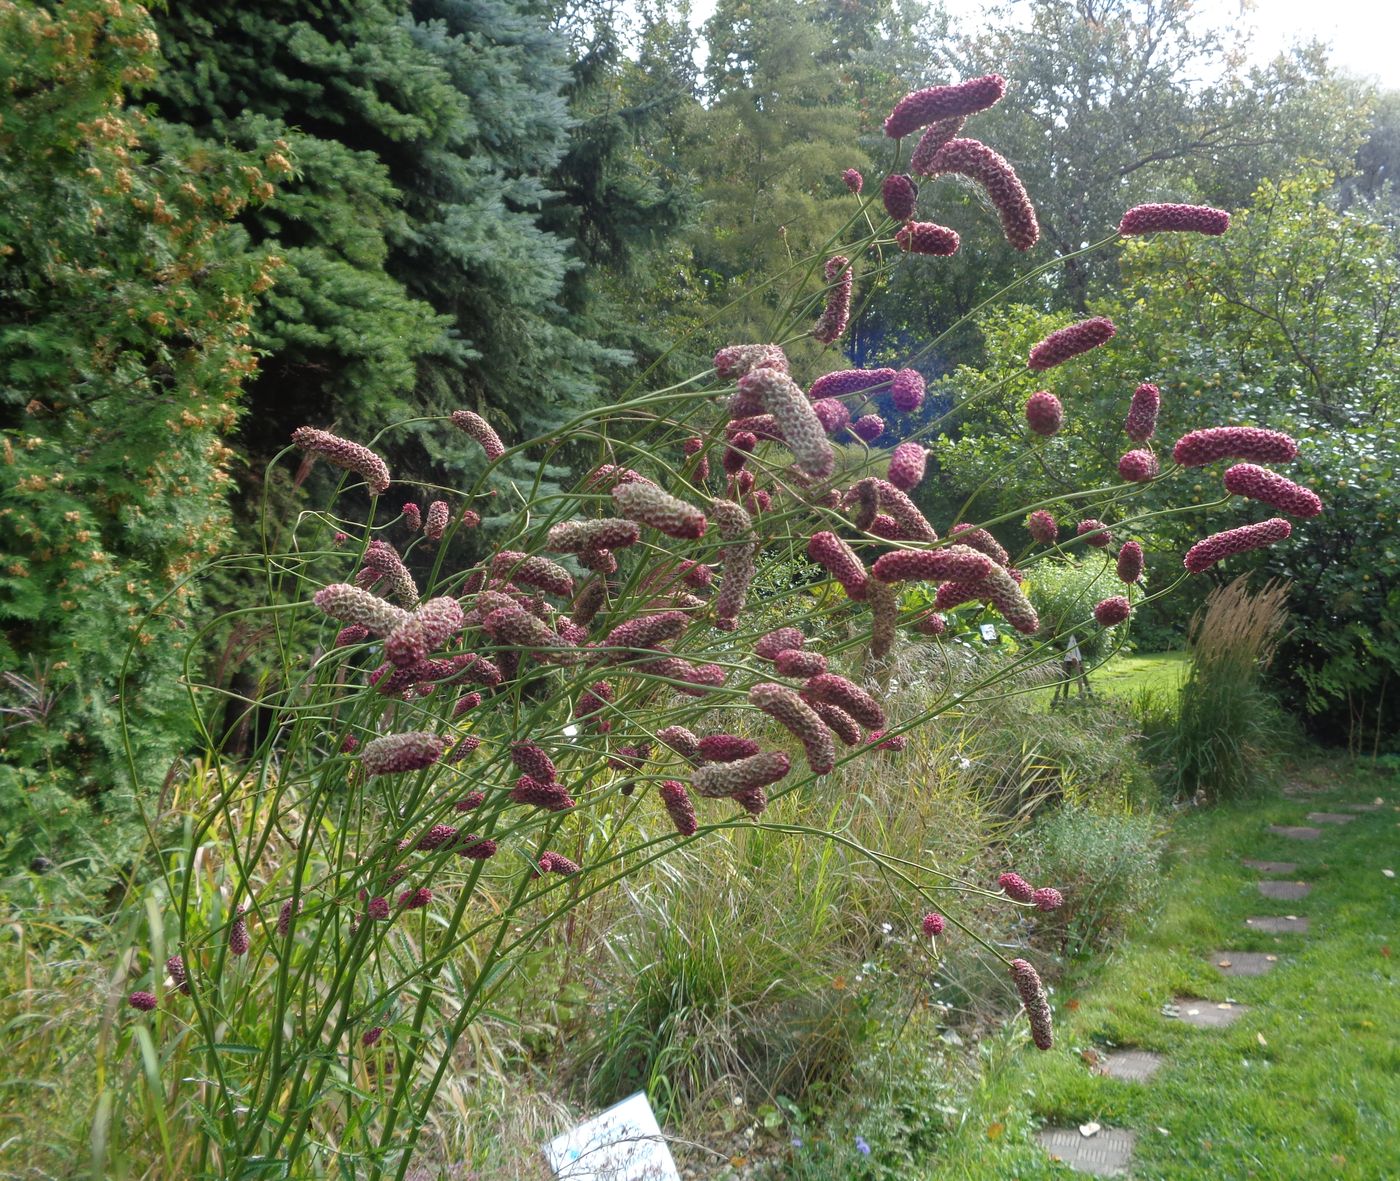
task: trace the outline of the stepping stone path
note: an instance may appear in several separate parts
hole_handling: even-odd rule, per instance
[[[1259,976],[1271,971],[1278,961],[1278,956],[1271,954],[1254,952],[1225,950],[1212,953],[1209,961],[1225,976]]]
[[[1373,802],[1362,804],[1350,804],[1346,805],[1349,811],[1360,813],[1368,813],[1380,811],[1383,805],[1379,802]]]
[[[1051,1155],[1077,1171],[1092,1175],[1111,1177],[1125,1175],[1130,1162],[1137,1134],[1128,1129],[1101,1128],[1093,1136],[1085,1136],[1076,1128],[1047,1128],[1037,1133],[1037,1139]]]
[[[1298,840],[1315,840],[1320,838],[1322,834],[1319,828],[1304,826],[1288,826],[1270,825],[1267,830],[1272,834]]]
[[[1309,921],[1307,917],[1291,916],[1274,916],[1250,917],[1245,920],[1246,925],[1254,930],[1274,934],[1287,934],[1291,933],[1304,934],[1309,930]]]
[[[1264,880],[1257,883],[1259,891],[1265,897],[1280,900],[1299,900],[1307,896],[1310,892],[1312,887],[1308,883],[1297,881]]]
[[[1163,1058],[1156,1053],[1135,1049],[1124,1049],[1107,1054],[1093,1068],[1095,1073],[1123,1081],[1134,1082],[1146,1082],[1159,1070],[1163,1063]]]
[[[1307,820],[1317,823],[1344,825],[1352,822],[1357,818],[1354,814],[1321,812],[1310,812],[1307,816]]]
[[[1176,997],[1173,1002],[1163,1007],[1163,1015],[1183,1022],[1196,1028],[1211,1029],[1223,1028],[1230,1025],[1246,1012],[1248,1007],[1233,1001],[1220,1002],[1190,997]]]
[[[1247,867],[1263,873],[1284,874],[1291,874],[1297,871],[1297,864],[1290,862],[1243,859],[1242,864]]]

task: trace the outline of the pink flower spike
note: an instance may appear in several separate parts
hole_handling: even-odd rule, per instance
[[[292,442],[303,450],[320,455],[335,466],[355,473],[363,477],[374,495],[383,494],[391,484],[389,470],[383,459],[366,447],[327,432],[303,425],[292,432]]]
[[[998,880],[999,887],[1012,899],[1019,902],[1028,903],[1033,900],[1034,888],[1019,875],[1013,872],[1002,873]]]
[[[1307,518],[1316,516],[1322,512],[1322,501],[1314,492],[1265,468],[1246,463],[1235,465],[1225,471],[1223,480],[1225,487],[1230,493],[1257,500],[1291,516]]]
[[[914,214],[918,191],[909,176],[902,174],[890,174],[883,183],[882,191],[883,204],[888,215],[897,222],[904,222],[910,220]]]
[[[1042,1051],[1052,1049],[1053,1041],[1051,1011],[1043,985],[1033,966],[1022,958],[1011,961],[1010,971],[1030,1024],[1033,1042]]]
[[[1063,896],[1059,890],[1049,887],[1043,887],[1034,891],[1032,901],[1035,906],[1042,911],[1049,912],[1059,909],[1064,903]]]
[[[863,176],[858,170],[851,168],[843,171],[842,178],[848,189],[852,194],[858,195],[862,191],[863,185]]]
[[[1229,227],[1230,215],[1227,211],[1205,206],[1182,204],[1144,204],[1129,209],[1121,220],[1118,231],[1123,237],[1159,232],[1191,232],[1215,236],[1223,235]]]
[[[1062,428],[1064,417],[1063,407],[1058,397],[1047,391],[1038,391],[1030,396],[1025,404],[1024,413],[1028,425],[1035,434],[1047,437],[1055,435]]]
[[[1053,332],[1030,350],[1027,365],[1033,371],[1047,370],[1104,344],[1116,334],[1116,328],[1108,317],[1094,317],[1068,326]]]
[[[1026,527],[1033,541],[1043,544],[1053,544],[1058,538],[1059,531],[1057,522],[1048,510],[1036,510],[1029,515],[1026,522]]]
[[[1158,460],[1152,452],[1144,449],[1128,451],[1119,460],[1117,467],[1120,478],[1127,482],[1146,483],[1157,477],[1160,470]]]
[[[945,928],[945,918],[937,912],[929,912],[923,917],[922,928],[925,936],[931,938],[942,934]]]
[[[1119,580],[1130,585],[1136,583],[1141,579],[1144,567],[1144,551],[1137,541],[1127,541],[1120,549],[1117,560],[1116,571]]]
[[[1124,423],[1125,433],[1136,442],[1147,442],[1155,432],[1161,401],[1159,388],[1151,383],[1141,383],[1134,392],[1129,412]]]
[[[896,243],[902,251],[911,254],[944,257],[956,254],[960,247],[960,236],[951,228],[932,222],[910,221],[895,234]]]
[[[911,413],[918,410],[924,401],[925,391],[925,381],[921,373],[913,369],[902,369],[895,374],[890,387],[891,399],[895,409],[903,413]]]
[[[1296,458],[1298,447],[1296,441],[1282,432],[1258,428],[1240,427],[1216,427],[1192,431],[1181,437],[1174,446],[1173,457],[1176,462],[1187,467],[1202,466],[1221,459],[1231,458],[1263,463],[1276,462],[1288,462]]]
[[[1188,550],[1184,560],[1185,569],[1193,573],[1201,573],[1226,557],[1274,544],[1291,536],[1291,524],[1284,518],[1273,518],[1266,521],[1215,534],[1197,543]]]
[[[1097,519],[1090,518],[1080,521],[1076,530],[1077,537],[1081,538],[1089,545],[1096,548],[1104,548],[1112,544],[1112,535],[1103,522]]]
[[[1096,621],[1103,627],[1112,627],[1125,621],[1129,618],[1131,607],[1129,600],[1123,596],[1113,596],[1102,600],[1095,605],[1093,612]]]
[[[927,88],[910,93],[898,102],[883,124],[888,138],[900,138],[938,120],[967,116],[989,108],[1001,100],[1006,91],[1006,80],[998,74],[989,74],[956,84]]]
[[[927,161],[921,161],[924,175],[933,176],[948,173],[965,176],[979,184],[996,210],[1005,236],[1009,244],[1019,251],[1029,250],[1039,240],[1040,230],[1035,210],[1021,181],[1008,161],[988,146],[975,139],[955,138],[942,145]]]

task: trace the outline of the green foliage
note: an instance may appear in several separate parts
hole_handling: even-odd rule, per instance
[[[1074,633],[1086,664],[1098,663],[1114,648],[1124,643],[1124,624],[1106,630],[1093,620],[1093,606],[1101,600],[1114,595],[1136,596],[1136,588],[1125,586],[1117,577],[1115,559],[1104,551],[1090,550],[1079,560],[1051,559],[1035,563],[1025,588],[1039,615],[1043,634],[1064,638]]]
[[[242,383],[258,366],[247,336],[254,294],[269,287],[279,259],[251,247],[229,221],[272,197],[271,177],[291,167],[276,150],[265,159],[219,146],[196,145],[181,131],[127,108],[127,92],[151,79],[158,61],[152,21],[138,4],[82,1],[61,10],[0,6],[0,68],[11,81],[0,101],[0,300],[0,422],[4,478],[0,501],[0,663],[5,669],[0,821],[3,860],[44,853],[56,859],[127,848],[135,822],[131,793],[137,785],[153,795],[194,727],[184,711],[180,671],[199,597],[188,577],[227,537],[226,493],[232,454],[221,441],[236,419]],[[118,718],[117,693],[129,701],[125,721]]]
[[[1162,845],[1158,835],[1159,823],[1150,813],[1121,814],[1067,804],[1047,814],[1018,838],[1014,860],[1029,880],[1053,885],[1064,893],[1065,905],[1042,920],[1043,929],[1057,940],[1063,953],[1076,958],[1104,951],[1121,936],[1129,920],[1141,912],[1159,887]]]

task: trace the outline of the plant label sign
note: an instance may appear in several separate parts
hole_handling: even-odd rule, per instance
[[[542,1150],[558,1181],[680,1181],[679,1173],[645,1094],[638,1092],[546,1144]]]

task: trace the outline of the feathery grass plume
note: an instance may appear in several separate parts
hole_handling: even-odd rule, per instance
[[[871,609],[872,628],[869,652],[872,659],[883,659],[890,651],[896,638],[899,603],[898,593],[895,587],[877,577],[872,577],[868,586],[867,599]]]
[[[1049,912],[1062,908],[1064,900],[1062,893],[1057,889],[1049,887],[1042,887],[1033,892],[1032,901],[1035,906],[1042,911]]]
[[[948,628],[946,618],[940,613],[935,611],[924,614],[914,622],[913,627],[917,633],[929,636],[939,636],[944,634]]]
[[[406,502],[402,507],[402,511],[405,522],[411,532],[418,532],[422,526],[422,518],[419,505],[415,502]]]
[[[540,856],[537,863],[540,873],[552,873],[564,876],[571,876],[580,872],[581,867],[570,859],[559,853],[545,850]]]
[[[862,505],[862,514],[872,495],[876,504],[893,518],[905,539],[933,543],[938,541],[937,533],[906,494],[887,481],[876,477],[865,477],[854,484],[843,497],[843,504],[849,506],[858,502]]]
[[[369,634],[368,628],[359,624],[351,624],[339,630],[333,643],[333,647],[344,647],[358,643],[366,638]]]
[[[1121,582],[1134,585],[1141,579],[1144,568],[1144,551],[1137,541],[1127,541],[1121,547],[1117,558],[1116,573]]]
[[[1026,527],[1033,541],[1042,544],[1053,544],[1058,538],[1059,531],[1057,523],[1051,513],[1046,510],[1035,510],[1026,518]]]
[[[691,761],[696,761],[699,757],[699,743],[695,734],[684,726],[672,725],[656,731],[658,740],[685,759]]]
[[[858,369],[835,371],[819,377],[807,391],[808,398],[815,401],[825,398],[840,398],[890,384],[897,376],[896,371],[888,368],[870,369]]]
[[[823,428],[807,397],[788,375],[772,369],[760,369],[745,375],[739,382],[740,392],[756,397],[761,402],[763,411],[772,415],[782,433],[784,446],[791,452],[798,466],[814,478],[823,479],[831,474],[835,463],[835,454]]]
[[[923,480],[926,467],[927,451],[920,443],[906,442],[896,446],[891,453],[888,470],[888,480],[895,487],[903,491],[911,491]]]
[[[756,435],[747,431],[739,431],[730,436],[722,458],[722,467],[727,474],[736,475],[743,469],[758,440]]]
[[[415,582],[396,549],[390,544],[382,540],[374,540],[367,546],[363,559],[364,566],[388,581],[390,596],[406,607],[410,607],[418,601],[419,593]]]
[[[1094,618],[1102,627],[1112,627],[1127,620],[1131,612],[1131,606],[1129,600],[1123,596],[1112,596],[1099,601],[1093,609]]]
[[[454,805],[456,811],[461,812],[473,810],[481,806],[486,800],[486,793],[479,791],[471,791]]]
[[[335,466],[362,476],[375,496],[387,490],[391,482],[389,470],[384,460],[368,448],[330,433],[303,425],[292,432],[292,442],[301,449],[321,456]]]
[[[951,545],[935,550],[896,550],[883,554],[877,559],[872,568],[873,577],[888,583],[904,581],[973,581],[984,578],[990,574],[994,564],[991,558],[965,545]]]
[[[1013,872],[1002,873],[998,879],[998,887],[1015,901],[1025,903],[1032,902],[1034,895],[1034,888],[1019,875]]]
[[[498,850],[498,844],[494,839],[481,837],[477,834],[467,834],[460,839],[456,851],[459,856],[469,860],[483,861],[495,856]]]
[[[496,461],[505,454],[505,447],[499,436],[486,420],[476,413],[465,410],[456,410],[451,415],[452,423],[480,445],[488,461]]]
[[[946,925],[944,917],[936,912],[929,912],[922,917],[922,929],[925,936],[931,938],[942,934]]]
[[[692,778],[691,787],[697,794],[707,798],[726,798],[769,785],[784,778],[790,772],[790,760],[783,751],[767,751],[728,762],[710,762],[697,769]]]
[[[907,174],[890,174],[885,179],[882,186],[882,202],[889,217],[898,222],[906,222],[913,217],[916,206],[918,189]]]
[[[960,247],[960,236],[951,228],[932,222],[909,221],[895,235],[895,242],[904,253],[929,256],[946,257],[956,254]]]
[[[290,933],[293,919],[302,911],[302,903],[300,899],[289,899],[284,902],[279,910],[279,914],[276,929],[278,936],[284,938]]]
[[[1125,433],[1135,442],[1147,442],[1155,432],[1161,401],[1160,392],[1157,386],[1151,383],[1143,382],[1135,389],[1128,414],[1124,422]]]
[[[846,256],[837,255],[828,260],[824,268],[824,277],[829,285],[824,310],[811,331],[811,335],[819,342],[829,344],[834,342],[845,332],[849,319],[853,287],[853,273],[849,260]]]
[[[599,652],[598,657],[612,661],[625,660],[634,655],[663,651],[659,646],[680,636],[689,624],[689,617],[682,611],[668,611],[633,618],[612,629],[599,644],[599,649],[617,649],[617,652]]]
[[[1201,573],[1225,558],[1255,549],[1265,547],[1287,539],[1291,534],[1291,524],[1284,518],[1273,518],[1268,520],[1215,534],[1193,545],[1185,556],[1183,565],[1190,573]]]
[[[1228,458],[1260,462],[1287,462],[1296,458],[1298,447],[1296,441],[1283,432],[1259,428],[1239,427],[1215,427],[1192,431],[1182,436],[1173,447],[1173,459],[1185,467],[1202,466],[1218,460]]]
[[[788,372],[789,363],[781,347],[775,344],[749,344],[728,346],[719,350],[714,356],[714,366],[720,378],[736,380],[757,368],[773,368],[783,372]]]
[[[152,992],[138,990],[131,993],[128,998],[128,1004],[133,1008],[142,1012],[149,1012],[155,1009],[157,1004],[157,999]]]
[[[687,837],[693,835],[698,829],[698,823],[694,805],[684,785],[677,780],[663,780],[658,790],[661,801],[678,834]]]
[[[862,191],[863,185],[863,176],[857,169],[849,168],[844,171],[842,175],[843,181],[850,192],[857,195]]]
[[[841,584],[846,595],[853,600],[860,601],[866,597],[868,574],[862,562],[848,544],[831,531],[823,531],[813,534],[806,549],[809,559],[826,569]]]
[[[558,636],[545,622],[520,606],[505,606],[490,612],[481,622],[482,631],[498,643],[512,648],[533,649],[538,658],[547,662],[564,663],[580,658],[581,651]],[[498,661],[511,653],[503,653],[498,655]]]
[[[411,619],[410,613],[369,592],[348,584],[338,583],[323,588],[314,594],[313,601],[320,610],[330,617],[344,623],[366,629],[369,634],[386,635]]]
[[[547,593],[563,597],[573,596],[575,590],[573,578],[567,570],[547,558],[510,551],[500,551],[491,560],[491,572],[494,577],[505,579],[516,584],[537,588]]]
[[[973,549],[987,556],[999,566],[1009,567],[1011,558],[1007,552],[989,531],[971,523],[959,523],[954,525],[945,540]]]
[[[884,421],[878,414],[870,413],[861,416],[853,422],[849,430],[865,443],[872,443],[884,433],[885,427]]]
[[[862,724],[873,729],[884,728],[886,723],[885,713],[881,705],[871,694],[839,674],[825,673],[809,678],[802,693],[811,703],[822,702],[836,706]]]
[[[890,389],[892,404],[900,413],[911,413],[921,408],[925,395],[925,381],[922,374],[913,369],[900,369],[891,380]]]
[[[838,739],[848,746],[856,746],[862,742],[862,732],[858,723],[846,711],[831,703],[810,699],[804,690],[803,696],[811,708]]]
[[[439,760],[447,744],[445,737],[428,732],[416,731],[381,736],[366,744],[360,756],[362,767],[367,777],[416,771],[432,765]]]
[[[795,649],[789,649],[778,653],[774,660],[775,671],[780,675],[796,679],[804,679],[827,672],[827,658],[818,652],[808,652]]]
[[[1028,356],[1027,367],[1035,372],[1047,370],[1104,344],[1116,334],[1116,328],[1108,317],[1099,316],[1087,319],[1052,332],[1032,348]]]
[[[829,436],[835,436],[844,431],[851,423],[850,411],[844,404],[832,398],[824,398],[813,402],[812,408],[823,428]]]
[[[435,824],[419,837],[412,847],[420,851],[430,852],[442,847],[456,839],[459,830],[448,824]]]
[[[522,773],[545,783],[554,783],[557,779],[556,767],[546,752],[537,744],[530,742],[519,742],[512,745],[509,753],[511,760]]]
[[[1159,463],[1154,453],[1145,449],[1135,449],[1124,454],[1118,461],[1117,469],[1120,479],[1129,482],[1146,483],[1157,477],[1160,470]]]
[[[1010,971],[1030,1024],[1033,1042],[1042,1051],[1051,1049],[1053,1044],[1052,1019],[1047,996],[1038,974],[1032,965],[1023,959],[1011,960]]]
[[[622,516],[652,527],[671,537],[684,540],[694,540],[703,536],[707,528],[706,516],[701,510],[669,494],[652,484],[629,483],[616,486],[611,494],[616,509]]]
[[[961,133],[966,122],[966,116],[953,116],[938,120],[928,126],[915,148],[910,160],[910,171],[915,175],[927,175],[931,164],[937,153],[944,145]]]
[[[512,802],[535,806],[556,812],[570,810],[576,803],[562,784],[537,780],[527,775],[522,775],[517,780],[509,795]]]
[[[732,501],[716,499],[711,501],[711,512],[723,538],[728,542],[721,551],[721,586],[714,602],[715,614],[714,627],[727,631],[736,630],[738,618],[746,605],[748,588],[755,571],[759,542],[753,537],[752,518],[742,507]]]
[[[1323,506],[1321,499],[1311,490],[1267,469],[1243,462],[1225,470],[1223,480],[1225,488],[1231,493],[1257,500],[1292,516],[1307,518],[1321,514]]]
[[[776,683],[758,683],[751,687],[748,695],[749,701],[778,722],[802,742],[811,771],[816,775],[828,774],[835,766],[835,749],[831,733],[821,719],[801,698],[795,690]]]
[[[945,174],[962,175],[978,183],[997,212],[1004,235],[1009,243],[1019,251],[1027,251],[1038,242],[1040,231],[1035,210],[1021,181],[1008,161],[985,144],[971,138],[954,138],[941,146],[926,163],[924,174],[929,177]]]
[[[450,510],[446,501],[437,500],[430,503],[423,527],[424,534],[429,540],[438,541],[444,536],[450,520]]]
[[[1159,232],[1190,232],[1218,236],[1226,232],[1230,223],[1230,214],[1226,211],[1206,206],[1183,204],[1161,203],[1138,205],[1126,211],[1121,220],[1118,231],[1122,237]]]
[[[1112,544],[1113,539],[1112,534],[1102,520],[1087,518],[1079,522],[1076,528],[1076,536],[1082,539],[1090,546],[1097,548],[1104,548]]]
[[[247,954],[250,948],[250,937],[244,916],[246,908],[241,904],[236,907],[233,921],[229,929],[228,940],[228,945],[230,953],[235,956],[242,956]]]
[[[961,118],[987,109],[999,102],[1006,92],[1006,80],[998,74],[988,74],[959,83],[923,89],[908,94],[896,104],[884,124],[885,135],[891,138],[900,138],[937,121]]]
[[[716,763],[730,763],[757,755],[760,751],[760,745],[755,739],[729,734],[717,734],[700,737],[698,741],[699,755],[702,761]]]
[[[427,887],[419,887],[401,893],[398,899],[399,908],[405,910],[412,910],[424,908],[433,901],[433,891]]]
[[[1048,391],[1037,391],[1028,398],[1024,408],[1025,419],[1029,427],[1035,434],[1046,437],[1054,436],[1061,429],[1064,419],[1064,411],[1060,400],[1053,394]]]

